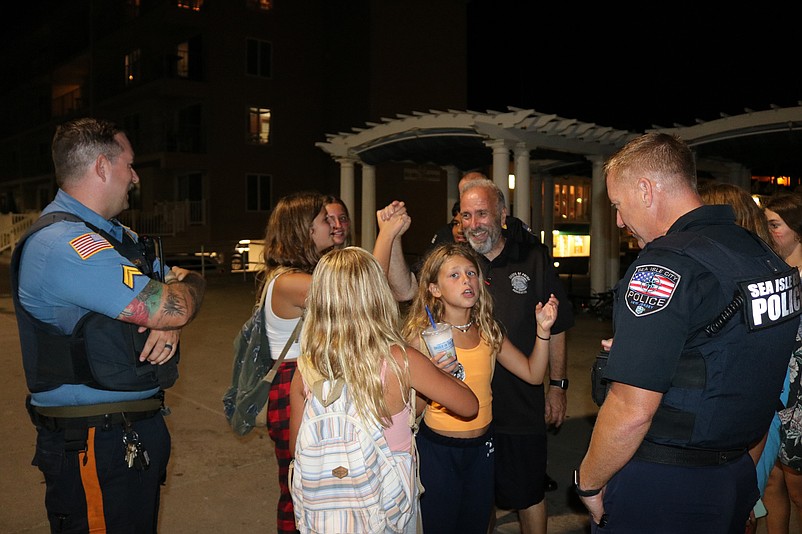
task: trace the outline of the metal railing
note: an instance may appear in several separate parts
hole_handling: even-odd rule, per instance
[[[188,225],[206,224],[206,201],[171,201],[156,203],[152,211],[129,210],[119,215],[118,220],[123,224],[131,228],[141,235],[166,236],[174,236],[186,231]],[[13,249],[16,244],[22,236],[38,218],[40,211],[20,214],[0,214],[0,252]]]
[[[206,201],[186,201],[157,202],[152,211],[131,210],[124,212],[117,217],[121,223],[131,228],[140,234],[157,236],[174,236],[185,231],[188,225],[205,224],[206,220]]]
[[[22,236],[39,217],[39,212],[33,212],[21,214],[0,214],[0,252],[13,249],[16,244]]]

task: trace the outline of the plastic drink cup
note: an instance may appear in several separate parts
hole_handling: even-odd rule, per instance
[[[452,356],[456,359],[456,353],[451,330],[451,326],[447,323],[436,323],[435,327],[427,327],[422,333],[423,338],[427,346],[429,353],[432,358],[436,355],[442,352],[446,353],[445,359]],[[457,361],[455,367],[450,373],[460,380],[464,380],[465,373],[462,364]]]

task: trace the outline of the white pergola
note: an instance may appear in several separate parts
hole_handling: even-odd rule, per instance
[[[445,168],[447,176],[447,197],[444,201],[445,218],[450,218],[450,208],[458,198],[457,185],[461,172],[476,167],[472,163],[492,154],[492,179],[509,197],[508,176],[511,157],[516,178],[515,214],[536,231],[543,231],[547,245],[552,246],[553,210],[542,211],[541,206],[553,205],[553,181],[560,168],[586,160],[591,163],[590,286],[593,293],[604,291],[617,283],[619,270],[619,234],[606,193],[603,174],[604,161],[627,142],[640,134],[542,113],[529,109],[510,108],[505,112],[479,112],[454,110],[421,112],[381,119],[381,123],[369,123],[350,132],[327,135],[326,141],[315,144],[329,154],[340,165],[340,196],[348,206],[355,206],[355,166],[360,164],[362,173],[361,219],[363,223],[374,220],[376,208],[376,166],[386,162],[432,163]],[[670,129],[655,127],[658,131],[676,133],[696,148],[737,136],[755,135],[802,122],[802,107],[775,109],[731,117],[687,127],[679,125]],[[711,158],[699,163],[699,167],[722,174],[725,181],[748,186],[751,176],[748,169],[730,160]],[[376,235],[375,224],[362,224],[361,246],[372,250]]]

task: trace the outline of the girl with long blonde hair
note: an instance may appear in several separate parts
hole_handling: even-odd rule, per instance
[[[409,423],[412,389],[447,406],[453,413],[469,418],[478,414],[478,400],[466,385],[438,368],[418,350],[408,347],[399,332],[400,320],[398,308],[381,267],[372,255],[357,246],[329,251],[320,261],[314,271],[307,298],[307,305],[301,337],[301,355],[298,360],[298,371],[292,381],[290,396],[290,450],[294,452],[307,392],[320,380],[343,379],[360,416],[367,426],[381,425],[391,451],[413,454],[412,433]]]

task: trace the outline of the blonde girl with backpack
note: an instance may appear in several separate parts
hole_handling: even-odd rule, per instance
[[[413,454],[414,443],[410,421],[411,398],[413,389],[445,406],[454,413],[466,418],[476,416],[479,406],[476,397],[466,385],[434,365],[430,359],[417,350],[409,347],[401,336],[399,311],[381,267],[370,253],[357,246],[330,251],[320,260],[313,274],[306,303],[306,313],[301,334],[301,355],[298,360],[298,371],[293,378],[290,390],[290,450],[294,452],[307,392],[320,380],[343,379],[361,420],[368,426],[381,425],[386,441],[393,452]],[[416,522],[412,516],[409,523],[413,533]],[[367,531],[356,526],[354,531]]]
[[[427,310],[435,321],[451,324],[458,359],[465,369],[465,383],[475,392],[481,406],[476,417],[464,418],[432,398],[425,399],[428,403],[418,436],[421,479],[426,491],[421,498],[421,512],[424,531],[442,534],[486,534],[494,505],[494,471],[491,380],[495,361],[523,380],[536,385],[543,382],[548,361],[548,342],[551,327],[557,318],[558,302],[553,294],[546,303],[539,303],[536,308],[537,338],[532,354],[528,357],[519,351],[504,335],[493,315],[493,303],[479,265],[479,258],[470,246],[459,243],[438,245],[428,254],[418,274],[419,285],[401,332],[412,346],[426,350],[420,333],[431,324]]]

